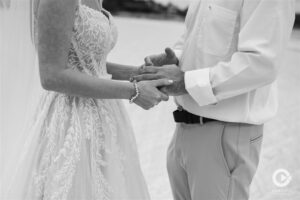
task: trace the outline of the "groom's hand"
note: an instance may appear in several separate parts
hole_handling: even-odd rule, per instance
[[[156,55],[152,55],[145,58],[145,66],[158,66],[171,65],[173,64],[178,65],[178,63],[179,61],[174,52],[171,48],[166,48],[164,53]]]
[[[176,65],[166,65],[161,67],[153,66],[149,66],[143,69],[142,70],[142,74],[134,77],[135,80],[138,81],[152,80],[165,79],[173,80],[175,82],[171,85],[166,87],[162,87],[161,90],[162,92],[166,93],[171,96],[178,96],[186,94],[187,92],[185,88],[184,74],[186,74]]]

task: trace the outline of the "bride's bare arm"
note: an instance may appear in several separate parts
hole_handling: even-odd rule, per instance
[[[71,95],[96,98],[117,99],[129,99],[134,93],[134,86],[130,83],[100,79],[77,72],[67,68],[68,56],[69,48],[70,50],[72,30],[75,18],[75,10],[79,0],[41,0],[39,5],[38,24],[38,48],[39,56],[40,74],[42,86],[46,89],[69,94]]]
[[[40,76],[42,85],[45,89],[65,93],[70,95],[103,99],[128,99],[136,93],[132,83],[112,80],[107,80],[89,76],[79,72],[67,68],[68,58],[68,53],[70,48],[71,42],[72,31],[75,18],[75,10],[79,0],[40,0],[38,16],[38,50],[39,56]],[[172,84],[166,80],[159,80],[153,82],[147,81],[139,84],[140,92],[140,97],[134,102],[137,104],[146,109],[148,109],[161,100],[166,100],[169,98],[160,92],[157,88],[163,86]]]

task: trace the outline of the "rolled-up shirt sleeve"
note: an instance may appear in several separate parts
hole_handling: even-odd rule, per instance
[[[281,61],[280,56],[282,56],[291,33],[294,21],[295,15],[294,9],[295,5],[293,0],[253,0],[244,2],[241,17],[241,28],[239,34],[238,50],[233,54],[229,62],[221,62],[210,68],[205,68],[189,71],[185,73],[185,82],[187,91],[200,106],[204,106],[217,103],[219,101],[241,95],[270,84],[275,81]]]

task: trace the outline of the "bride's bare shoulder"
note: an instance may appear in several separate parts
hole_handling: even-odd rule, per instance
[[[78,5],[79,0],[39,0],[30,0],[34,2],[32,3],[35,13],[39,13],[39,14],[45,11],[50,11],[50,9],[52,13],[56,15],[59,14],[68,14],[69,12],[73,13],[74,12],[74,8]]]
[[[66,27],[73,26],[76,9],[78,5],[78,0],[34,0],[35,5],[38,10],[37,16],[38,22],[39,31],[41,31],[40,28],[45,27],[43,28]]]
[[[38,46],[39,56],[40,60],[48,60],[54,58],[58,60],[61,56],[68,57],[64,55],[69,52],[68,51],[71,39],[76,13],[76,8],[78,5],[78,0],[38,0],[38,19],[37,23],[38,39]]]

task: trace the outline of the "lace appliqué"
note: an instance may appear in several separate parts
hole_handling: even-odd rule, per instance
[[[98,200],[109,200],[114,192],[105,174],[106,169],[117,163],[120,172],[123,173],[123,162],[126,158],[118,144],[116,123],[110,107],[110,101],[106,100],[97,100],[86,98],[72,97],[62,94],[51,92],[47,92],[41,104],[42,105],[38,112],[44,114],[36,117],[38,122],[46,119],[44,123],[40,125],[42,132],[40,140],[40,149],[41,155],[39,155],[40,162],[33,174],[33,190],[37,199],[54,200],[66,200],[72,185],[73,179],[76,169],[76,165],[80,160],[80,148],[82,143],[89,141],[90,145],[91,166],[93,199]],[[117,38],[117,32],[110,13],[108,17],[102,13],[80,4],[77,10],[72,39],[72,45],[69,52],[68,63],[68,67],[86,74],[102,78],[111,78],[106,69],[106,58],[108,54],[115,45]],[[120,181],[125,185],[125,180],[120,177]],[[107,159],[113,159],[113,161]]]

